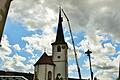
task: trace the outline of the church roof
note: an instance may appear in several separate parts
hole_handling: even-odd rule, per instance
[[[58,27],[57,31],[56,40],[53,44],[52,42],[52,46],[54,44],[67,44],[64,39],[64,37],[62,25],[63,18],[61,16],[61,9],[60,7],[59,14]]]
[[[40,58],[34,65],[35,67],[35,65],[46,64],[54,65],[53,61],[52,60],[52,56],[48,56],[45,51],[44,53]]]

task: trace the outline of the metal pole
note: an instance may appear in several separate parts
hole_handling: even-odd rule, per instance
[[[93,80],[93,74],[91,64],[90,54],[88,55],[89,59],[90,67],[91,76],[91,80]]]

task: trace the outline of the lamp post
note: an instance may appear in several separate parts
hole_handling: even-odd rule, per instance
[[[86,53],[89,58],[90,70],[91,74],[91,80],[93,80],[93,74],[91,65],[91,61],[90,57],[91,58],[90,54],[93,52],[88,49],[87,53],[86,51],[85,53],[85,55]]]

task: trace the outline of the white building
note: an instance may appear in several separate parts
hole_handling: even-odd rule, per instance
[[[59,15],[58,28],[57,30],[56,41],[50,45],[52,45],[52,56],[48,56],[44,51],[44,53],[40,58],[35,64],[34,67],[35,65],[35,80],[68,80],[68,65],[67,58],[68,60],[67,56],[68,57],[67,51],[68,47],[66,41],[65,43],[64,37],[62,25],[61,9],[60,8]]]

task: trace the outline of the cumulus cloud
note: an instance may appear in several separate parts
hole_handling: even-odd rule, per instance
[[[68,46],[68,55],[69,59],[75,59],[75,55],[74,51],[73,46],[70,42],[67,42]],[[80,48],[77,46],[75,46],[75,50],[77,55],[78,60],[81,56],[81,53],[79,52]]]
[[[11,52],[10,46],[12,45],[10,45],[8,40],[7,37],[8,39],[7,35],[4,35],[1,42],[2,46],[1,48],[0,46],[0,50],[1,54],[0,52],[0,58],[3,59],[4,57],[5,56],[9,56],[7,55],[11,54],[12,50]]]
[[[12,46],[12,45],[10,45],[8,39],[7,35],[4,35],[1,42],[2,43],[2,47],[0,47],[0,58],[2,67],[1,65],[0,69],[1,69],[9,71],[18,71],[22,72],[20,71],[25,72],[33,72],[34,71],[33,66],[33,64],[26,64],[24,63],[27,59],[24,57],[15,53],[14,55],[11,48]],[[21,49],[18,44],[17,44],[13,45],[13,46],[16,50],[21,50]],[[12,55],[14,56],[9,56]]]
[[[20,44],[16,44],[12,46],[17,50],[21,50],[20,46],[18,45]]]
[[[111,65],[111,62],[115,64],[116,58],[112,59],[108,57],[110,56],[113,56],[114,54],[118,54],[120,53],[116,53],[115,47],[111,44],[113,43],[108,43],[102,44],[101,41],[107,39],[105,36],[100,36],[95,34],[99,33],[103,33],[110,34],[114,37],[114,41],[116,39],[120,40],[119,39],[120,33],[119,35],[120,26],[119,28],[120,22],[119,24],[120,18],[120,12],[119,14],[120,8],[119,10],[120,4],[119,6],[120,1],[116,0],[75,0],[77,1],[69,0],[63,0],[65,1],[61,1],[62,6],[67,14],[70,20],[71,24],[72,30],[77,31],[83,30],[86,32],[87,36],[85,36],[85,39],[80,42],[80,48],[78,47],[76,47],[78,51],[80,50],[87,51],[88,47],[93,52],[92,57],[92,64],[95,69],[96,73],[95,73],[100,79],[105,80],[110,80],[113,78],[114,72],[116,76],[116,72],[117,66],[114,64]],[[26,51],[30,53],[33,53],[33,48],[39,50],[44,50],[45,47],[51,54],[51,41],[52,43],[55,39],[55,34],[53,30],[53,29],[57,24],[57,19],[58,7],[59,1],[55,0],[35,0],[37,1],[31,0],[14,0],[12,3],[9,15],[16,20],[18,20],[18,19],[25,25],[29,28],[29,30],[42,28],[43,30],[43,34],[41,35],[35,34],[31,36],[26,37],[22,37],[22,40],[26,41]],[[86,68],[87,67],[89,66],[88,61],[85,62],[85,63]],[[72,46],[71,43],[68,43],[69,47],[70,45],[70,50],[72,50]],[[69,56],[73,57],[73,54],[69,54]],[[10,51],[9,47],[7,50],[8,51]],[[78,58],[80,56],[79,54]],[[119,59],[118,57],[117,60]]]
[[[91,28],[96,30],[97,29],[101,30],[102,32],[106,32],[112,34],[115,38],[119,39],[119,33],[118,33],[120,29],[119,24],[120,26],[119,20],[120,22],[120,18],[119,7],[120,7],[119,3],[120,1],[116,0],[105,0],[107,1],[101,0],[102,1],[94,0],[90,0],[92,1],[86,0],[78,0],[74,1],[70,0],[64,0],[66,1],[61,1],[61,4],[63,8],[64,8],[67,13],[67,14],[70,19],[72,26],[73,29],[80,30],[83,28],[86,30],[86,28]],[[45,27],[45,25],[48,25],[56,23],[56,18],[57,20],[56,14],[58,11],[58,7],[60,2],[56,0],[50,0],[52,1],[46,0],[35,0],[37,1],[31,0],[25,0],[27,1],[21,0],[14,0],[11,6],[10,15],[15,19],[21,19],[23,23],[24,24],[25,24],[30,28],[34,28]]]
[[[3,69],[9,71],[13,71],[26,72],[33,72],[34,70],[33,65],[31,64],[25,64],[24,61],[26,61],[26,58],[17,54],[16,54],[14,55],[12,56],[14,57],[10,57],[6,56],[3,61],[4,62],[2,68]]]
[[[53,10],[42,5],[44,1],[45,0],[40,1],[42,0],[35,0],[37,1],[31,0],[25,0],[27,1],[21,0],[22,1],[17,0],[15,2],[14,0],[11,6],[10,14],[9,15],[13,17],[15,20],[19,19],[20,21],[21,22],[29,28],[29,30],[36,29],[37,27],[37,29],[41,27],[41,28],[47,26],[45,25],[49,25],[50,27],[50,23],[56,20],[55,14],[56,15]],[[27,4],[24,4],[25,3]]]
[[[49,29],[48,31],[47,27],[46,30],[45,28],[42,35],[37,34],[27,37],[22,37],[22,40],[26,41],[26,50],[27,52],[31,52],[32,48],[33,49],[41,51],[45,51],[49,54],[51,54],[52,50],[52,48],[51,44],[55,39],[55,33],[51,31],[53,30]],[[27,43],[28,43],[28,44],[27,45]]]
[[[77,73],[78,75],[77,69],[77,65],[76,64],[72,64],[68,66],[68,72],[70,77],[73,78],[78,78]]]
[[[112,80],[116,78],[118,70],[118,65],[115,65],[119,63],[118,62],[119,58],[110,58],[110,56],[114,56],[112,55],[117,54],[114,46],[110,43],[105,43],[103,47],[102,43],[100,41],[102,40],[104,36],[95,35],[97,36],[93,38],[93,37],[91,38],[87,36],[86,37],[85,39],[80,42],[81,47],[80,48],[84,50],[84,52],[88,50],[89,48],[93,53],[91,55],[92,66],[94,74],[94,76],[98,77],[100,79],[105,80],[107,79]],[[85,62],[85,66],[84,64],[83,66],[88,68],[89,70],[89,62],[88,58]]]

